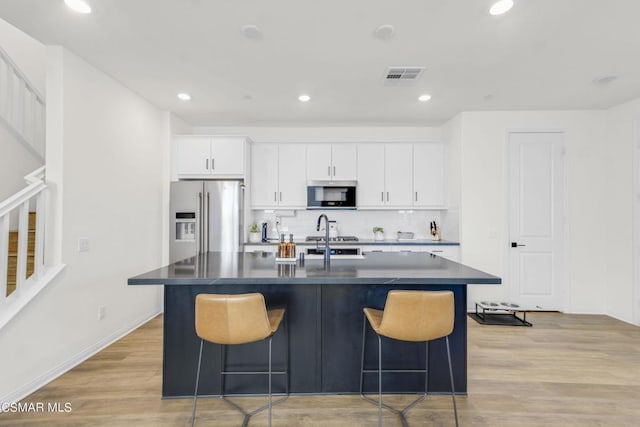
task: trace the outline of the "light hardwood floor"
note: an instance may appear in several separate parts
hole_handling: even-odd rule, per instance
[[[640,328],[604,316],[570,315],[554,313],[532,313],[529,317],[534,327],[481,326],[469,318],[468,358],[469,396],[458,398],[461,426],[640,426]],[[71,402],[72,411],[67,413],[0,414],[0,425],[93,426],[185,426],[189,424],[192,401],[188,399],[160,400],[162,319],[158,317],[28,397],[26,402]],[[377,426],[377,408],[355,396],[292,396],[282,405],[274,407],[274,426]],[[454,426],[450,396],[431,396],[410,412],[408,419],[411,426]],[[200,399],[197,426],[239,426],[242,418],[219,399]],[[260,406],[265,400],[260,398],[244,398],[240,405],[249,409]],[[253,417],[250,426],[266,426],[266,412]],[[400,426],[396,417],[386,411],[384,426]],[[386,402],[401,404],[411,399],[406,396],[388,396]]]

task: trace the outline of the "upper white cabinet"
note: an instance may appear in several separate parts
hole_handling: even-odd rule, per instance
[[[356,144],[346,144],[307,144],[306,161],[308,180],[331,180],[335,181],[356,180]]]
[[[261,144],[252,145],[251,180],[252,184],[251,193],[252,205],[253,209],[278,208],[306,208],[306,174],[305,165],[303,161],[305,154],[305,146],[297,144]]]
[[[445,208],[444,175],[444,166],[445,160],[443,143],[397,143],[373,144],[358,144],[357,153],[358,208],[408,208],[441,209]]]
[[[394,143],[392,144],[385,144],[385,200],[386,206],[393,207],[412,207],[413,180],[413,148],[412,144],[400,143]]]
[[[357,202],[359,208],[373,208],[388,207],[399,208],[412,206],[413,178],[412,144],[397,143],[399,144],[359,144],[357,148],[357,179],[358,183]]]
[[[445,146],[441,143],[422,143],[418,144],[414,144],[413,153],[413,174],[414,206],[426,208],[443,208],[445,205]]]
[[[385,149],[384,144],[358,144],[357,151],[357,162],[358,166],[357,171],[357,206],[360,208],[372,208],[384,206],[385,198],[385,176],[384,172],[385,162]]]
[[[243,177],[245,170],[245,155],[246,137],[185,135],[173,137],[176,147],[176,160],[175,164],[178,177],[187,178],[232,177]]]

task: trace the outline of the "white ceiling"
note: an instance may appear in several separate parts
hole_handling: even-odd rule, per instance
[[[511,12],[498,17],[487,14],[493,0],[90,0],[94,12],[89,15],[79,15],[66,8],[62,0],[0,0],[0,17],[44,43],[65,46],[161,108],[173,111],[193,125],[436,125],[465,110],[602,109],[640,96],[640,0],[517,0]],[[426,66],[420,80],[412,86],[387,86],[382,79],[387,66]],[[389,42],[376,39],[372,32],[381,24],[394,24],[397,33]],[[252,23],[262,29],[262,39],[254,40],[242,36],[241,26]],[[613,74],[620,77],[609,85],[594,85],[593,79]],[[185,103],[175,98],[178,91],[190,92],[193,100]],[[296,100],[300,93],[307,93],[313,98],[306,105]],[[421,104],[416,98],[424,92],[432,95],[431,101]]]

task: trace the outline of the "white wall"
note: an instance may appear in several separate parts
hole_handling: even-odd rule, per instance
[[[479,112],[462,114],[461,191],[461,245],[464,263],[505,278],[503,286],[470,286],[469,302],[486,299],[497,300],[506,297],[509,284],[507,264],[508,241],[506,194],[506,136],[508,130],[560,130],[565,132],[566,156],[565,160],[567,201],[565,230],[567,234],[565,253],[567,283],[566,312],[606,313],[605,290],[609,283],[602,255],[608,250],[606,226],[612,206],[607,206],[608,177],[604,162],[608,149],[605,136],[605,114],[601,111],[541,112]]]
[[[0,18],[0,45],[41,94],[44,94],[45,82],[45,46],[30,37],[6,22]],[[0,202],[26,186],[23,177],[44,164],[41,160],[19,142],[0,124]],[[0,101],[4,98],[0,94]]]
[[[636,285],[635,290],[630,284],[634,282],[634,256],[636,261],[635,268],[640,267],[637,261],[640,254],[637,250],[639,226],[637,193],[640,189],[638,177],[638,145],[640,141],[638,133],[640,122],[640,98],[607,110],[607,138],[605,142],[607,149],[607,164],[610,183],[607,187],[605,204],[613,208],[608,210],[606,221],[606,237],[607,247],[613,249],[603,254],[606,267],[607,284],[605,289],[607,313],[622,320],[640,324],[640,291],[638,288],[637,271],[635,277]],[[634,252],[634,229],[635,228],[636,249]],[[634,155],[636,159],[635,164],[636,175],[634,175]]]
[[[246,135],[256,142],[298,142],[302,143],[325,142],[399,142],[442,141],[441,129],[437,127],[354,127],[343,126],[345,127],[197,127],[193,128],[193,134],[230,135]]]
[[[66,367],[161,311],[161,287],[127,287],[126,278],[161,266],[165,239],[162,231],[166,186],[169,116],[73,54],[60,48],[50,47],[48,134],[47,164],[49,168],[48,183],[57,200],[50,212],[48,224],[57,224],[60,230],[47,238],[48,250],[55,253],[48,261],[58,259],[67,265],[61,277],[48,287],[0,332],[2,359],[0,366],[0,398],[25,391],[56,374]],[[81,253],[76,250],[80,237],[90,239],[90,251]],[[105,307],[106,318],[98,319],[99,307]]]
[[[460,232],[460,215],[461,193],[462,184],[461,181],[462,173],[461,169],[462,163],[462,116],[459,114],[442,126],[442,135],[443,141],[447,143],[447,156],[448,162],[446,171],[446,175],[448,206],[448,210],[442,212],[442,234],[448,236],[449,240],[461,241]],[[464,261],[461,256],[461,261]]]
[[[42,44],[0,18],[0,47],[6,51],[14,62],[27,77],[32,85],[39,91],[41,95],[45,95],[46,81],[46,47]]]
[[[5,127],[0,124],[0,201],[4,200],[11,195],[26,187],[24,176],[37,169],[42,166],[43,162],[28,150],[16,139],[11,134]]]

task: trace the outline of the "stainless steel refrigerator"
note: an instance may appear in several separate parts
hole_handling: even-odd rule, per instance
[[[170,261],[173,263],[195,255],[212,251],[233,252],[241,251],[243,239],[244,195],[244,186],[242,181],[216,181],[184,181],[172,182],[170,190]]]

